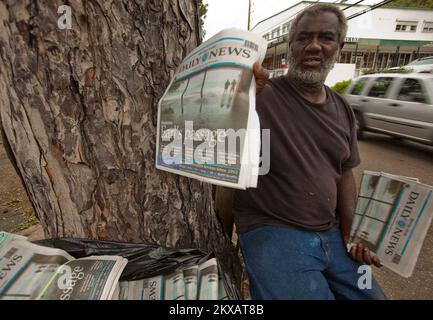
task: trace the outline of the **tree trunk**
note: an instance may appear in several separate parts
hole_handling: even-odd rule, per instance
[[[191,0],[111,0],[68,1],[72,11],[72,29],[58,28],[58,9],[65,1],[0,0],[0,119],[13,156],[33,205],[47,237],[77,237],[151,243],[174,247],[192,247],[214,252],[240,285],[240,265],[229,239],[224,233],[215,213],[211,185],[156,170],[154,165],[157,115],[157,104],[169,82],[170,75],[185,55],[200,43],[200,20],[198,14],[198,2]]]

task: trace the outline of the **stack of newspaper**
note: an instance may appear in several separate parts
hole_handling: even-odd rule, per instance
[[[28,241],[24,237],[0,231],[0,299],[32,299],[55,300],[107,300],[113,297],[120,276],[127,263],[127,259],[117,256],[92,256],[84,258],[75,259],[63,250],[36,245]]]
[[[168,276],[160,275],[151,278],[135,281],[121,281],[119,284],[118,300],[228,300],[223,281],[219,276],[216,258],[212,258],[199,265],[192,266],[177,270]]]
[[[238,29],[227,29],[220,32],[191,52],[178,67],[171,82],[159,103],[156,154],[156,168],[222,186],[244,189],[248,187],[256,187],[259,171],[260,147],[269,146],[269,138],[265,133],[261,142],[260,123],[255,108],[255,82],[252,69],[254,62],[261,63],[265,56],[267,45],[265,40],[255,33]]]
[[[348,249],[349,250],[353,243],[362,243],[378,256],[382,264],[404,277],[411,277],[425,237],[430,225],[433,214],[433,204],[432,195],[433,187],[420,183],[418,179],[388,174],[380,172],[364,171],[362,179],[354,218],[351,229],[351,234]]]

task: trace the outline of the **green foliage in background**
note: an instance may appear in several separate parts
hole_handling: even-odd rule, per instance
[[[201,39],[203,40],[205,36],[206,33],[204,29],[204,21],[206,18],[206,17],[208,10],[208,4],[203,3],[203,0],[199,0],[199,12],[201,27]]]
[[[345,81],[337,82],[333,87],[332,85],[331,89],[339,93],[344,93],[347,87],[351,84],[352,80],[343,80]]]
[[[409,73],[413,72],[413,69],[409,68],[405,68],[404,66],[401,66],[397,69],[383,69],[379,70],[373,69],[364,69],[362,72],[363,75],[379,73]]]
[[[421,8],[432,9],[433,7],[433,0],[395,0],[383,6],[385,8]]]

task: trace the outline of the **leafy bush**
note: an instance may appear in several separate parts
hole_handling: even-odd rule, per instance
[[[404,67],[405,66],[401,66],[397,68],[399,69],[383,69],[379,70],[369,69],[363,69],[362,71],[362,75],[374,74],[379,73],[409,73],[413,72],[413,69]]]
[[[339,93],[344,93],[347,87],[351,84],[352,80],[343,80],[345,81],[337,82],[333,87],[332,85],[331,89]]]

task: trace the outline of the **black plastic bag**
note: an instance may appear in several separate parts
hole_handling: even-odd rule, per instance
[[[75,258],[80,258],[95,255],[119,255],[129,260],[120,278],[121,281],[129,281],[147,278],[162,274],[166,275],[174,272],[177,268],[197,265],[213,257],[214,253],[208,253],[195,249],[178,249],[170,248],[154,245],[97,240],[66,238],[57,238],[53,239],[47,239],[34,242],[35,244],[62,249]],[[241,299],[239,292],[231,280],[228,274],[226,274],[218,262],[219,273],[222,279],[229,299],[237,300]]]

